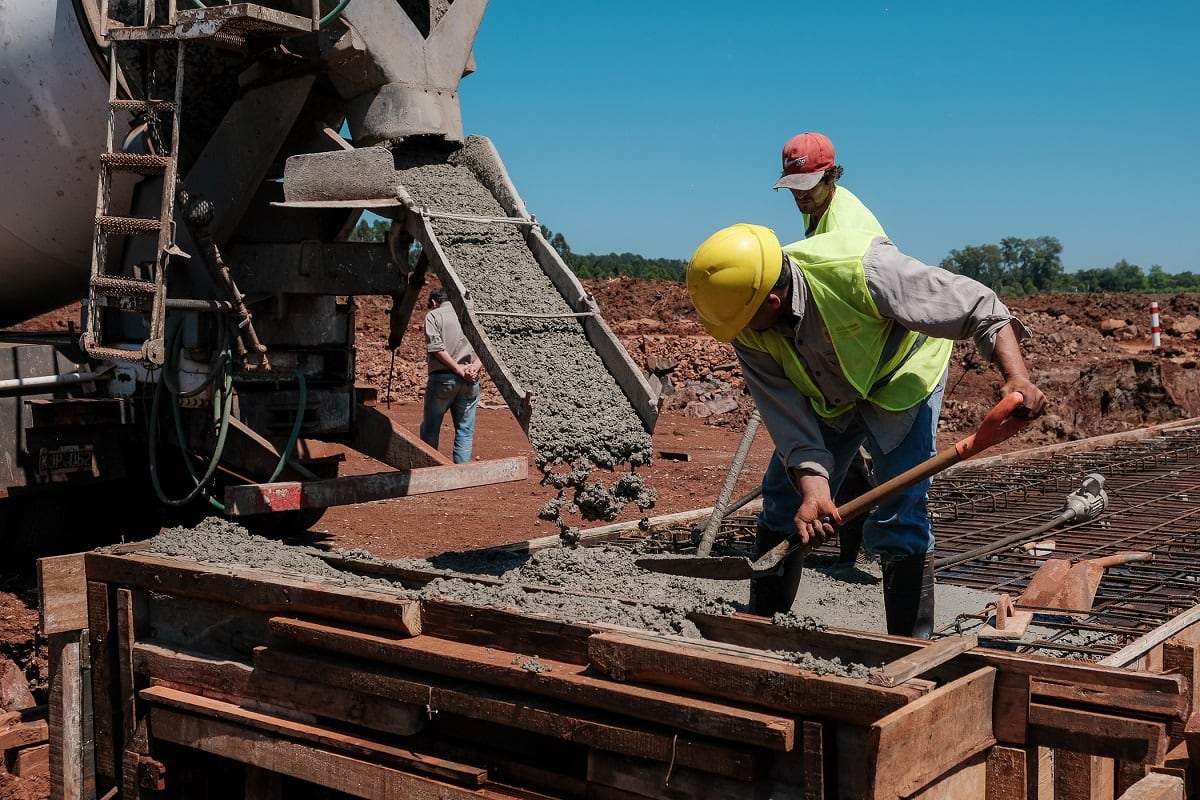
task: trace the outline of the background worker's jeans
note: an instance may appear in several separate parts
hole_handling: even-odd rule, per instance
[[[821,428],[826,444],[834,459],[835,471],[830,477],[831,493],[836,494],[860,446],[865,442],[872,457],[872,473],[879,485],[936,455],[936,433],[945,385],[944,379],[923,403],[906,437],[890,453],[883,453],[858,416],[845,431],[836,431],[822,424]],[[934,539],[927,511],[927,493],[932,481],[926,479],[876,508],[865,521],[863,528],[863,546],[869,552],[880,555],[885,560],[926,553],[933,549]],[[789,532],[794,530],[794,517],[801,501],[799,493],[792,486],[781,461],[776,453],[763,480],[763,509],[758,518],[759,525],[770,530]]]
[[[441,425],[447,411],[451,413],[454,428],[453,463],[465,463],[471,460],[476,413],[479,397],[479,382],[462,379],[448,371],[438,371],[429,374],[425,391],[423,419],[420,428],[420,439],[436,449],[439,443]]]

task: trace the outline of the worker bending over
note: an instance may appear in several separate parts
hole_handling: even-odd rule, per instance
[[[984,284],[904,256],[886,237],[853,229],[833,231],[782,247],[770,228],[739,223],[716,232],[697,249],[687,268],[688,291],[706,329],[718,341],[732,342],[750,392],[801,499],[793,524],[805,544],[816,547],[835,532],[825,515],[840,523],[833,495],[862,443],[868,448],[880,484],[933,457],[952,340],[972,338],[982,357],[998,367],[1004,380],[999,394],[1021,393],[1021,414],[1040,416],[1047,400],[1031,381],[1017,341],[1031,334]],[[928,639],[934,623],[933,533],[927,511],[928,479],[882,503],[865,521],[862,544],[881,559],[887,632]],[[784,562],[788,609],[794,601],[804,558],[798,551]]]
[[[837,184],[845,169],[837,163],[833,142],[820,132],[806,132],[790,137],[781,152],[782,174],[772,188],[788,190],[802,216],[806,238],[842,229],[855,229],[886,236],[885,231],[873,213],[848,189]],[[762,479],[762,509],[757,519],[755,549],[760,556],[788,536],[801,499],[792,484],[777,450],[772,455]],[[786,576],[755,580],[751,586],[750,611],[768,617],[789,610],[795,591],[788,588]],[[862,456],[852,459],[842,483],[835,496],[835,502],[840,505],[866,493],[873,485],[867,460]],[[860,550],[863,519],[858,517],[850,521],[839,531],[840,547],[839,562],[853,565]]]

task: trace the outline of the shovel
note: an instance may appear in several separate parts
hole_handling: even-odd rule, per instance
[[[838,514],[844,522],[868,511],[880,503],[947,468],[1011,437],[1029,422],[1028,418],[1012,416],[1023,401],[1022,394],[1014,392],[1005,397],[991,409],[977,431],[926,461],[889,480],[858,497],[838,507]],[[798,532],[793,532],[789,537],[756,560],[737,556],[698,557],[654,556],[636,559],[637,566],[654,572],[715,580],[740,580],[767,577],[776,573],[789,555],[796,549],[809,550],[803,543]]]
[[[1073,566],[1067,558],[1048,559],[1034,575],[1024,592],[1016,602],[1023,610],[1032,607],[1057,610],[1086,612],[1091,610],[1100,583],[1106,567],[1133,562],[1153,560],[1153,553],[1136,551],[1080,561]]]

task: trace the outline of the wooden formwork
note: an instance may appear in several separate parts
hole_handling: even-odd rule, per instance
[[[51,640],[50,767],[55,798],[325,797],[412,798],[888,798],[1018,800],[1030,798],[1183,798],[1193,784],[1186,747],[1200,745],[1200,724],[1189,725],[1198,662],[1191,627],[1149,649],[1134,669],[1013,654],[979,647],[970,636],[926,642],[875,634],[784,628],[751,616],[690,615],[705,639],[689,639],[437,600],[408,600],[393,592],[227,565],[199,564],[130,552],[76,554],[40,562],[43,629]],[[787,651],[878,666],[868,679],[816,673],[778,655]]]

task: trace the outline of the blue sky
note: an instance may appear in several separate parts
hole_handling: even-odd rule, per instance
[[[475,44],[476,71],[459,86],[465,131],[491,137],[529,211],[581,253],[632,252],[649,257],[686,258],[714,230],[739,221],[769,225],[784,242],[802,238],[802,223],[789,194],[773,191],[783,143],[796,132],[819,130],[834,140],[844,184],[868,204],[900,249],[928,263],[939,263],[952,249],[1016,238],[1057,237],[1066,270],[1109,267],[1123,259],[1147,269],[1200,272],[1200,4],[1190,0],[1140,3],[1072,0],[805,3],[767,0],[739,3],[613,0],[491,0]]]

